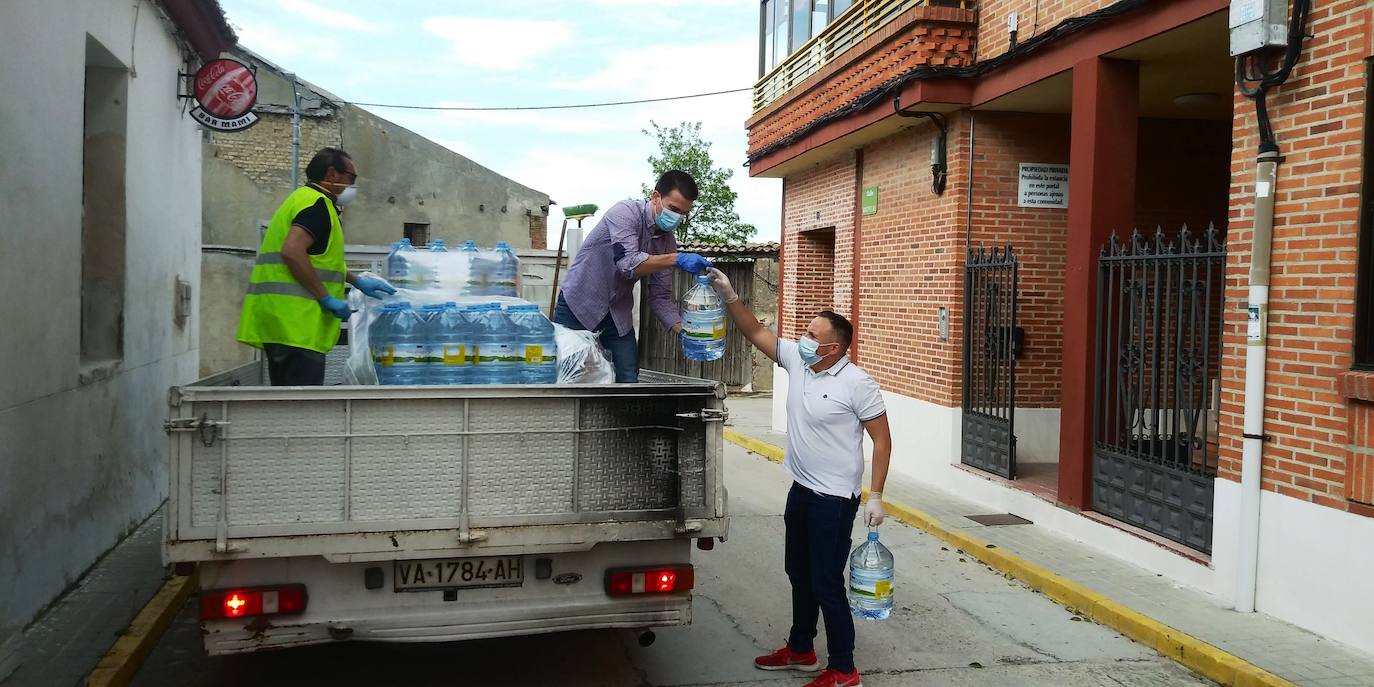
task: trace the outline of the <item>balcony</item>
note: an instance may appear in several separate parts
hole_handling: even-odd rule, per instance
[[[819,117],[847,105],[871,89],[914,68],[924,66],[960,66],[972,64],[977,14],[969,0],[859,0],[786,56],[754,86],[753,115],[747,124],[751,153],[778,140]],[[761,23],[761,67],[769,66],[769,53],[782,46],[773,44],[789,26],[777,22],[771,31],[767,12],[774,4],[767,1]],[[794,29],[791,38],[794,45],[799,41]]]

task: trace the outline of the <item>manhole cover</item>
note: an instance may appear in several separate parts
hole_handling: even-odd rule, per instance
[[[986,526],[1017,525],[1024,525],[1033,524],[1031,521],[1009,513],[1007,514],[996,514],[976,515],[964,516],[969,519]]]

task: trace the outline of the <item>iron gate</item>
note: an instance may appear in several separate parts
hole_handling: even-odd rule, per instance
[[[1151,240],[1135,232],[1125,244],[1114,234],[1100,254],[1098,279],[1092,509],[1208,553],[1211,547],[1214,480],[1217,468],[1217,423],[1225,262],[1225,241],[1213,227],[1198,237],[1185,227],[1171,239],[1158,229]]]
[[[961,462],[1012,480],[1015,476],[1016,437],[1014,431],[1015,389],[1015,355],[1019,353],[1020,333],[1016,326],[1017,290],[1017,261],[1010,245],[1003,249],[969,248],[965,267],[964,300],[965,326],[963,361]]]

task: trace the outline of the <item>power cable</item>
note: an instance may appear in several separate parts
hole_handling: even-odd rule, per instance
[[[674,101],[753,91],[752,87],[666,97],[632,100],[577,104],[528,106],[431,106],[344,101],[347,105],[414,110],[449,111],[531,111],[596,108]]]

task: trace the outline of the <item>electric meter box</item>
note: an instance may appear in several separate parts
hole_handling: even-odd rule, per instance
[[[1229,12],[1230,55],[1233,57],[1270,49],[1287,47],[1287,0],[1230,0]]]

